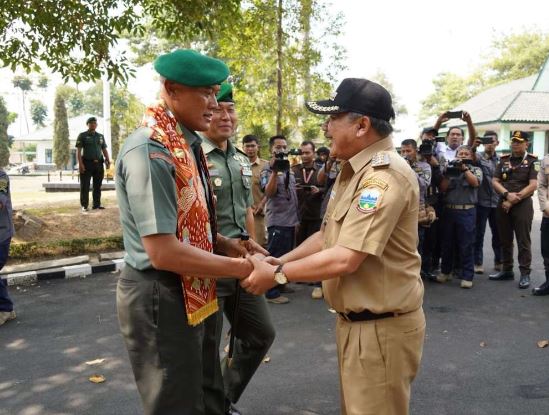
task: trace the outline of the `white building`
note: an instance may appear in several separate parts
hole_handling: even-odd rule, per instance
[[[14,137],[14,143],[11,149],[10,159],[10,163],[24,163],[28,161],[27,155],[31,154],[23,150],[30,145],[36,145],[36,149],[34,163],[40,167],[47,168],[53,166],[53,124],[21,136]],[[84,114],[73,118],[69,118],[68,122],[71,154],[69,162],[65,169],[70,170],[77,167],[77,161],[75,144],[77,138],[80,133],[87,130],[86,122],[89,117],[96,116],[98,123],[98,132],[102,133],[103,118],[90,114]]]

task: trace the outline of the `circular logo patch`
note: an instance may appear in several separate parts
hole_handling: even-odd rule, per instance
[[[365,189],[361,194],[358,203],[358,207],[357,205],[358,210],[364,213],[374,212],[377,209],[380,199],[381,194],[379,190],[375,189]]]

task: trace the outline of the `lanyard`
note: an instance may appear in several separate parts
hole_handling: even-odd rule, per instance
[[[308,184],[315,170],[314,169],[314,168],[311,169],[308,175],[307,176],[306,170],[304,167],[302,170],[303,176],[303,180],[305,184]]]

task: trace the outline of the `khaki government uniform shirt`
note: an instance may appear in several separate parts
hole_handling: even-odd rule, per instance
[[[422,304],[424,288],[420,276],[420,257],[417,250],[418,232],[419,187],[416,175],[405,160],[396,153],[390,136],[375,143],[357,154],[344,164],[332,191],[325,219],[325,249],[338,245],[369,254],[354,273],[324,281],[323,288],[325,299],[337,312],[360,312],[366,310],[376,313],[394,312],[405,313],[418,309]]]
[[[258,158],[251,164],[252,174],[252,185],[253,205],[256,206],[260,203],[264,196],[264,194],[261,188],[260,180],[261,172],[266,166],[269,162],[266,160]],[[263,216],[263,213],[260,215]]]

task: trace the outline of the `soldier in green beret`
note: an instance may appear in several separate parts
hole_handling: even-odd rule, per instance
[[[146,415],[206,415],[204,389],[205,359],[210,359],[209,349],[204,348],[205,321],[217,322],[208,318],[218,311],[215,280],[220,276],[242,279],[251,272],[250,262],[242,257],[248,253],[267,252],[252,241],[245,244],[217,233],[214,195],[209,183],[209,174],[197,131],[207,131],[217,105],[216,96],[220,84],[229,74],[227,66],[220,61],[191,50],[177,50],[159,57],[153,65],[161,77],[161,102],[146,109],[143,125],[127,138],[120,152],[116,167],[116,187],[126,252],[125,265],[117,285],[117,307],[120,326]]]
[[[101,187],[104,176],[103,162],[108,170],[110,166],[110,161],[104,136],[96,131],[97,125],[97,119],[91,116],[87,121],[88,130],[80,133],[76,141],[77,155],[79,165],[80,181],[80,198],[81,208],[83,212],[88,212],[89,199],[90,181],[93,177],[93,209],[105,209],[101,204]]]
[[[216,319],[215,330],[206,330],[206,343],[210,343],[213,359],[206,360],[205,364],[215,364],[210,373],[214,375],[205,381],[210,385],[205,388],[206,413],[213,415],[236,415],[240,413],[232,404],[237,402],[274,340],[275,332],[265,298],[261,296],[255,296],[242,290],[237,297],[237,292],[240,288],[234,278],[217,280],[217,291],[219,311],[209,319]],[[203,133],[204,137],[202,148],[207,158],[209,172],[216,199],[217,222],[219,232],[228,237],[237,238],[245,231],[250,235],[255,235],[254,230],[252,183],[252,169],[246,154],[234,146],[230,139],[235,133],[238,121],[231,84],[223,83],[217,96],[218,106],[214,111],[209,130]],[[226,358],[219,364],[219,348],[222,335],[223,312],[235,331],[235,353],[230,365]]]

